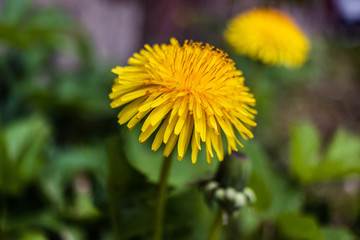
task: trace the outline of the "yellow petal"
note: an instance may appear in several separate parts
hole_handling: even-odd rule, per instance
[[[163,155],[166,157],[168,157],[171,153],[174,148],[178,138],[178,135],[172,134],[168,142],[165,147]]]
[[[172,102],[171,102],[164,104],[157,108],[153,109],[153,110],[149,115],[145,121],[141,129],[142,131],[146,131],[147,128],[151,126],[153,126],[160,122],[164,117],[165,119],[166,114],[170,111],[172,106]]]
[[[118,121],[120,125],[121,125],[130,120],[138,111],[139,110],[137,110],[140,103],[144,101],[144,98],[139,98],[141,99],[138,99],[124,107],[120,113],[118,115]]]
[[[168,124],[169,120],[170,117],[168,116],[160,128],[156,135],[154,140],[152,144],[152,149],[153,151],[157,151],[161,145],[163,141],[164,136],[166,128]]]
[[[148,88],[144,88],[133,92],[131,92],[121,97],[121,100],[125,102],[128,102],[137,98],[144,96],[149,89]]]
[[[196,133],[197,132],[193,131],[193,135],[191,141],[192,154],[191,155],[192,163],[194,164],[196,163],[199,149],[197,145],[199,144],[196,141],[196,136],[195,138]]]
[[[212,115],[208,117],[209,121],[210,127],[215,130],[216,133],[219,134],[218,125],[213,115]]]
[[[209,134],[210,132],[211,140],[211,141],[216,153],[219,160],[222,161],[224,158],[222,141],[221,134],[217,134],[213,131],[215,130],[210,129]]]
[[[179,136],[178,147],[178,160],[181,160],[184,156],[188,147],[192,132],[193,128],[193,121],[191,116],[188,116],[185,123],[184,127]]]
[[[214,157],[212,149],[212,144],[210,134],[207,134],[206,143],[207,160],[208,163],[211,163],[211,158],[213,158]]]
[[[141,143],[145,142],[156,129],[157,129],[160,124],[160,122],[154,126],[151,126],[146,129],[146,131],[142,132],[140,135],[139,140]]]
[[[181,116],[188,111],[188,99],[190,99],[186,96],[185,96],[182,102],[178,112],[179,117]]]
[[[184,101],[181,99],[177,99],[174,104],[173,109],[170,116],[170,122],[172,121],[175,116],[175,114],[176,116],[181,105],[181,103]]]
[[[118,66],[114,68],[111,70],[111,71],[116,74],[121,74],[123,70],[123,67]]]
[[[146,111],[148,112],[139,112],[128,122],[127,126],[130,130],[131,129],[138,123],[146,116],[146,114],[150,112],[150,110]]]
[[[154,113],[151,118],[151,125],[154,125],[161,121],[161,120],[165,118],[166,114],[172,109],[173,105],[173,103],[171,102],[166,103],[168,104],[163,104],[161,107],[157,108],[153,111]]]
[[[183,127],[188,114],[187,110],[178,120],[175,127],[174,132],[177,135],[181,132]]]
[[[164,135],[163,143],[164,141],[165,145],[168,141],[170,137],[173,132],[175,126],[178,120],[178,116],[176,116],[171,122],[171,116],[169,120],[170,121],[166,128]]]

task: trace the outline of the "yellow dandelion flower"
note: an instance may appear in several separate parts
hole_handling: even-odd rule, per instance
[[[198,151],[202,149],[201,142],[205,143],[208,163],[214,157],[213,148],[219,160],[224,159],[222,136],[222,131],[227,139],[229,153],[233,150],[237,151],[237,143],[242,146],[237,138],[234,127],[245,140],[254,137],[249,128],[256,125],[254,121],[255,110],[250,107],[255,105],[255,99],[244,84],[244,78],[241,71],[237,70],[233,61],[224,53],[208,44],[204,45],[200,42],[185,41],[182,47],[174,37],[169,44],[164,44],[151,46],[147,45],[139,53],[135,53],[128,61],[129,66],[117,67],[111,70],[119,76],[115,79],[110,96],[112,100],[111,107],[115,108],[127,104],[118,115],[118,121],[120,125],[128,122],[127,126],[130,130],[143,119],[146,118],[142,126],[139,141],[144,142],[158,129],[152,144],[152,150],[157,151],[163,142],[165,146],[163,153],[165,157],[170,155],[177,143],[178,161],[183,158],[191,141],[192,151],[191,157],[194,164],[197,159]]]
[[[284,13],[274,9],[266,9],[254,9],[239,15],[230,21],[225,32],[225,39],[239,54],[246,55],[256,60],[259,60],[266,64],[273,65],[284,65],[290,67],[301,66],[307,59],[309,48],[309,42],[306,36],[290,17]]]

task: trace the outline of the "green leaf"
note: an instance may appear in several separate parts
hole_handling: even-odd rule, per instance
[[[291,146],[290,165],[293,175],[297,177],[302,184],[309,184],[317,182],[333,180],[344,177],[349,174],[354,173],[360,173],[360,166],[359,162],[360,156],[360,138],[342,129],[338,130],[333,138],[324,155],[320,157],[320,149],[321,141],[319,132],[312,124],[304,122],[296,125],[292,128],[291,141]]]
[[[32,211],[31,214],[28,214],[23,211],[18,211],[16,215],[16,213],[9,216],[7,220],[7,227],[11,233],[12,232],[20,233],[24,231],[28,231],[30,229],[34,229],[35,225],[39,229],[44,229],[49,230],[55,232],[60,232],[66,227],[59,217],[57,212],[47,209],[40,211]],[[25,210],[31,211],[29,208]]]
[[[138,138],[140,131],[139,126],[130,132],[125,133],[127,141],[126,142],[127,156],[131,165],[146,176],[150,182],[157,184],[163,159],[162,152],[163,154],[163,147],[154,153],[151,149],[152,138],[151,138],[144,144],[139,143]],[[174,151],[176,151],[173,156],[173,161],[169,180],[169,184],[175,187],[183,187],[198,180],[207,176],[213,176],[214,173],[219,162],[214,158],[212,163],[208,164],[206,161],[205,151],[200,151],[199,154],[197,164],[192,164],[189,151],[191,151],[189,146],[188,152],[185,156],[182,161],[176,161],[177,149],[175,145]]]
[[[0,151],[2,156],[0,160],[0,164],[1,165],[0,171],[3,171],[0,178],[0,189],[10,192],[14,194],[21,190],[26,185],[37,178],[44,165],[43,156],[45,148],[50,136],[50,128],[46,121],[40,116],[33,116],[29,118],[21,120],[5,127],[3,135],[0,136]]]
[[[164,239],[181,240],[193,240],[206,239],[214,217],[216,213],[215,211],[210,211],[208,207],[205,203],[202,193],[195,188],[193,188],[183,192],[170,198],[168,202],[164,224],[165,226],[165,232]]]
[[[57,10],[53,9],[44,9],[36,13],[32,19],[28,22],[30,28],[44,29],[48,29],[54,32],[56,32],[68,29],[70,25],[70,20],[68,17]]]
[[[95,219],[99,217],[100,213],[94,206],[93,197],[91,193],[76,193],[74,204],[74,205],[69,207],[67,213],[72,219],[82,220],[86,220]]]
[[[124,143],[119,136],[108,138],[107,143],[108,175],[107,184],[110,214],[113,231],[116,239],[134,239],[149,235],[152,225],[153,210],[149,204],[153,199],[155,195],[155,191],[154,187],[147,183],[145,177],[134,169],[131,166],[126,159],[124,148]]]
[[[29,232],[22,234],[22,236],[18,239],[21,240],[45,240],[47,239],[43,233],[39,232],[31,231],[33,232]]]
[[[248,186],[256,191],[256,195],[257,201],[256,199],[255,207],[260,211],[266,211],[271,207],[272,201],[272,195],[269,188],[268,184],[265,183],[264,178],[258,175],[259,174],[255,171],[254,170],[248,182]]]
[[[253,175],[248,185],[253,188],[257,196],[259,202],[255,204],[255,208],[262,212],[264,217],[268,219],[274,220],[281,214],[285,212],[293,211],[295,212],[300,210],[302,203],[303,197],[298,187],[287,180],[285,176],[284,176],[272,166],[268,157],[261,147],[256,141],[252,140],[251,143],[247,143],[244,148],[245,152],[250,158],[252,162]],[[262,197],[266,199],[259,199]]]
[[[278,217],[278,222],[277,222],[280,235],[288,239],[297,240],[324,240],[321,230],[316,221],[313,217],[305,215],[298,213],[286,213]]]
[[[344,228],[338,227],[326,227],[322,229],[322,232],[324,236],[325,240],[354,240],[358,238],[354,235],[348,230]]]
[[[320,159],[319,152],[321,144],[320,134],[314,125],[308,122],[303,122],[297,124],[293,126],[291,130],[290,149],[290,165],[291,173],[296,177],[303,183],[310,183],[312,180],[314,174],[314,170],[319,163]]]
[[[72,181],[76,173],[83,172],[89,173],[92,176],[105,187],[105,181],[107,168],[106,161],[106,152],[105,145],[101,143],[95,143],[90,145],[77,145],[66,148],[59,148],[53,149],[53,155],[54,155],[45,172],[42,176],[41,186],[44,192],[55,205],[61,209],[65,207],[65,197],[64,189],[68,183]]]
[[[46,143],[48,142],[50,135],[50,127],[44,119],[40,116],[34,116],[27,119],[16,122],[9,126],[5,130],[5,136],[7,148],[9,153],[9,157],[13,163],[17,165],[17,169],[22,178],[26,181],[30,181],[38,175],[39,171],[43,165],[42,155],[44,152]]]
[[[315,179],[320,180],[327,180],[339,178],[343,177],[350,173],[360,173],[360,138],[357,136],[346,131],[340,128],[336,133],[325,154],[323,162],[317,166]]]
[[[253,207],[249,206],[247,206],[239,210],[238,224],[238,228],[241,229],[241,233],[245,236],[249,236],[255,232],[259,227],[261,223],[261,218],[259,217],[259,213],[256,212]],[[258,194],[257,196],[258,200],[260,197]],[[243,239],[247,239],[249,238],[245,238]]]
[[[64,47],[63,43],[67,43],[68,38],[66,38],[64,32],[69,34],[72,27],[68,18],[57,10],[53,9],[44,9],[27,14],[26,15],[29,3],[27,0],[9,0],[5,2],[3,21],[0,21],[0,41],[4,42],[8,45],[16,48],[29,49],[39,46],[40,51],[45,49],[49,51],[49,47]],[[73,31],[72,35],[75,35]]]
[[[1,19],[3,23],[14,25],[18,23],[24,15],[27,10],[28,10],[29,6],[30,5],[28,0],[5,0],[2,11],[1,15]]]
[[[13,194],[19,191],[20,187],[21,187],[22,183],[19,179],[18,173],[16,170],[16,165],[12,162],[10,160],[8,156],[7,146],[6,145],[3,134],[0,131],[0,191],[3,192]]]

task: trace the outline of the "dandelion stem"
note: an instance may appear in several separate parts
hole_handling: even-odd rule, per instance
[[[215,214],[212,224],[210,229],[209,234],[208,240],[217,240],[218,238],[218,236],[222,226],[222,213],[220,207]]]
[[[2,197],[4,198],[0,198],[0,202],[2,202],[2,207],[3,205],[0,219],[0,236],[1,234],[1,233],[5,233],[6,229],[6,225],[7,211],[7,202],[6,197]]]
[[[239,223],[234,216],[229,216],[228,223],[224,230],[225,230],[225,240],[227,240],[240,239],[241,233],[239,227]]]
[[[261,80],[262,77],[266,66],[262,63],[258,61],[255,64],[254,68],[250,76],[250,79],[253,90],[253,91],[256,95],[259,91],[261,91],[262,86]]]
[[[171,167],[172,154],[171,153],[168,157],[164,157],[161,170],[160,177],[156,207],[155,213],[154,232],[154,240],[161,240],[162,238],[163,233],[163,229],[164,209],[165,211],[167,192],[168,180]]]

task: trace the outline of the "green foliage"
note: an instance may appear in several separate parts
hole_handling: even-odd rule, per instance
[[[264,211],[264,217],[270,219],[274,220],[282,213],[290,211],[299,211],[301,206],[303,196],[301,195],[300,190],[290,182],[285,179],[276,169],[270,165],[270,160],[263,151],[259,144],[253,143],[247,145],[245,149],[253,163],[253,175],[250,179],[249,186],[253,188],[257,195],[258,200],[259,210]]]
[[[5,1],[3,4],[2,14],[1,17],[1,21],[8,24],[14,25],[20,22],[21,18],[25,15],[27,11],[30,6],[30,4],[28,0],[13,0],[11,1]]]
[[[292,129],[290,147],[291,148],[290,165],[293,175],[297,177],[299,181],[305,184],[308,184],[338,179],[346,176],[352,173],[360,173],[360,167],[359,163],[360,155],[360,138],[340,128],[335,134],[326,149],[324,154],[321,154],[321,141],[319,131],[311,124],[307,122],[295,125]]]
[[[281,236],[285,237],[285,239],[302,240],[324,240],[321,230],[318,225],[316,221],[313,217],[300,214],[287,213],[280,216],[278,220],[278,226]]]
[[[324,179],[324,180],[341,178],[352,173],[360,173],[360,166],[359,162],[360,158],[360,137],[350,133],[344,129],[340,128],[335,134],[332,140],[325,153],[323,162],[318,167],[319,171],[318,175],[318,179]]]
[[[147,235],[150,232],[151,226],[152,209],[149,205],[150,196],[154,196],[154,187],[146,183],[144,176],[134,170],[126,160],[126,156],[122,147],[124,143],[117,137],[113,137],[107,140],[108,164],[108,172],[107,187],[109,195],[109,206],[114,232],[117,239],[129,239]]]
[[[12,47],[28,48],[34,45],[40,46],[53,47],[61,43],[63,38],[60,34],[70,30],[68,19],[58,11],[47,9],[34,14],[30,10],[30,3],[26,0],[13,0],[11,1],[5,1],[2,11],[2,15],[0,23],[0,41]]]
[[[93,144],[91,145],[74,146],[70,148],[60,149],[53,149],[51,154],[55,157],[48,163],[43,175],[41,175],[41,187],[47,196],[57,208],[64,210],[64,211],[69,210],[66,200],[67,198],[65,189],[68,183],[72,181],[77,173],[91,174],[94,180],[104,186],[105,185],[106,171],[106,154],[104,144]],[[81,208],[91,208],[91,206],[86,206],[87,202],[85,202],[85,205],[79,204],[77,210],[70,210],[73,212],[78,210],[80,212],[87,211]],[[80,196],[74,201],[87,201],[86,196]],[[94,211],[90,209],[90,213]]]
[[[21,236],[20,240],[46,240],[46,238],[44,234],[40,232],[37,232],[33,231],[35,232],[30,232],[26,233]]]
[[[322,230],[325,240],[355,240],[356,238],[353,234],[346,229],[337,227],[325,227],[327,228],[323,228]]]
[[[292,128],[291,135],[290,150],[291,172],[298,177],[300,181],[305,182],[303,183],[311,182],[311,178],[314,176],[314,172],[315,166],[319,164],[320,158],[319,154],[321,141],[320,139],[320,135],[316,128],[312,124],[308,123],[304,123],[296,126]]]
[[[44,166],[44,151],[50,136],[50,127],[46,121],[39,116],[35,116],[28,119],[16,122],[10,125],[5,127],[0,135],[0,146],[1,150],[0,165],[0,190],[12,194],[17,194],[30,182],[36,179],[39,173]]]
[[[128,160],[124,150],[121,146],[124,146],[122,140],[117,137],[111,137],[107,142],[109,170],[108,183],[109,200],[112,222],[116,230],[116,234],[120,239],[145,238],[151,235],[153,221],[154,207],[155,186],[149,183],[147,178],[138,172],[129,164],[132,160]],[[191,190],[187,189],[180,194],[172,195],[170,197],[166,214],[166,220],[165,230],[169,239],[200,239],[208,229],[211,221],[211,213],[204,203],[203,196],[196,190]],[[149,159],[150,162],[156,159]],[[194,224],[198,227],[193,228]],[[137,216],[141,216],[140,220]]]

